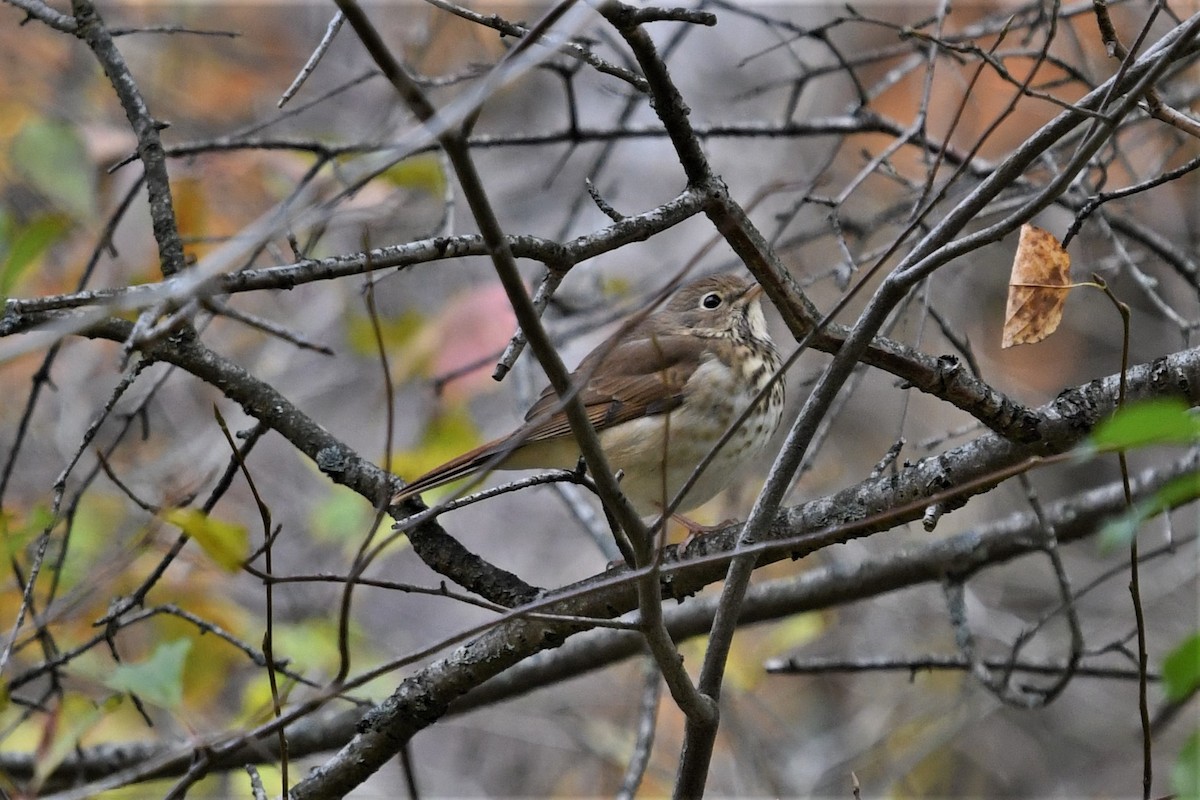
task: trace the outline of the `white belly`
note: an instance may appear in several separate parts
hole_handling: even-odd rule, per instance
[[[599,434],[611,468],[625,472],[622,488],[640,514],[650,516],[661,512],[665,496],[668,503],[675,497],[701,462],[754,399],[742,380],[734,381],[727,367],[714,359],[702,365],[688,383],[686,406],[675,409],[666,417],[658,416],[629,421]],[[783,404],[763,402],[771,410],[767,416],[756,413],[733,434],[698,477],[676,510],[683,513],[704,503],[730,484],[735,471],[764,448],[779,424]],[[709,410],[700,415],[692,410],[697,405]]]

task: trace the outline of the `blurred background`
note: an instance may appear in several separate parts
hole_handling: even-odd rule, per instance
[[[895,147],[898,133],[862,123],[871,114],[994,164],[1060,111],[1055,102],[1027,96],[994,131],[991,124],[1013,100],[1013,86],[964,49],[926,63],[933,4],[713,4],[715,28],[662,23],[653,27],[715,168],[819,307],[828,310],[897,239],[931,172],[951,204],[976,184],[918,146]],[[1077,677],[1053,705],[1028,712],[1003,706],[967,674],[918,672],[767,676],[763,661],[782,656],[857,659],[955,653],[941,589],[927,586],[745,629],[734,642],[711,788],[712,795],[850,797],[852,771],[868,797],[1112,797],[1138,794],[1141,777],[1136,681]],[[408,131],[411,121],[347,27],[282,111],[279,102],[333,16],[329,4],[111,4],[100,8],[110,27],[141,30],[116,39],[154,115],[163,121],[177,215],[189,256],[201,260],[294,192],[324,147],[338,152],[309,185],[309,202],[330,210],[298,240],[309,259],[475,230],[438,154],[421,151],[343,196],[374,151]],[[407,479],[514,426],[545,380],[526,355],[503,383],[489,377],[516,324],[488,260],[449,259],[375,274],[373,289],[392,385],[381,369],[362,276],[230,297],[229,306],[292,331],[300,345],[225,315],[205,322],[204,342],[271,384],[343,442]],[[0,194],[5,235],[44,230],[35,261],[2,288],[11,297],[73,292],[104,226],[137,182],[138,166],[115,167],[135,145],[109,84],[86,48],[3,5],[0,14]],[[639,214],[679,194],[684,175],[650,108],[625,83],[555,56],[489,97],[473,130],[479,167],[506,232],[566,241],[611,223],[585,192],[586,178],[618,213]],[[411,743],[418,783],[427,796],[612,795],[629,759],[643,682],[640,663],[632,662],[435,724]],[[993,243],[936,272],[891,321],[886,334],[932,355],[966,351],[982,379],[1035,407],[1067,388],[1120,370],[1121,322],[1101,292],[1073,291],[1059,332],[1043,343],[1005,352],[998,347],[1014,239]],[[53,485],[121,377],[117,344],[66,339],[26,422],[27,397],[47,353],[42,349],[0,362],[0,454],[7,460],[22,424],[28,429],[1,500],[10,555],[22,552],[48,518]],[[112,470],[133,495],[164,506],[210,489],[230,458],[212,407],[240,431],[253,422],[211,387],[158,363],[121,398],[96,440]],[[46,616],[63,650],[89,637],[111,600],[136,588],[176,538],[104,474],[82,483],[97,461],[90,451],[67,483],[71,523],[53,538],[60,586]],[[190,640],[177,704],[154,711],[154,730],[128,702],[70,733],[69,745],[133,740],[175,741],[245,725],[271,709],[266,677],[241,651],[165,614],[120,632],[121,651],[136,664],[165,641]],[[863,481],[901,438],[900,464],[940,452],[984,433],[968,416],[873,369],[853,378],[788,500],[791,504]],[[704,217],[574,267],[545,314],[567,363],[574,363],[685,265],[697,273],[744,269]],[[282,438],[268,433],[246,462],[281,531],[273,553],[277,574],[343,573],[375,517],[361,497],[332,484]],[[553,587],[604,571],[607,559],[555,491],[541,486],[443,515],[441,524],[472,551],[539,586]],[[1071,245],[1076,281],[1098,271],[1133,309],[1132,364],[1191,346],[1197,284],[1099,217]],[[514,40],[429,5],[407,1],[366,6],[387,41],[442,105],[468,91]],[[365,588],[356,592],[352,636],[355,671],[402,656],[492,615],[447,599]],[[250,575],[226,572],[191,544],[146,599],[176,605],[257,647],[264,627],[263,587]],[[977,574],[967,585],[969,619],[988,655],[997,655],[1059,602],[1048,559],[1033,556]],[[318,681],[335,672],[337,583],[296,583],[275,589],[275,652]],[[1198,623],[1194,521],[1177,516],[1178,548],[1142,568],[1152,667]],[[1014,482],[945,517],[934,532],[903,528],[761,570],[763,580],[925,543],[1028,507]],[[954,6],[939,35],[999,51],[1014,80],[1024,80],[1045,34],[1031,7],[996,2]],[[1090,13],[1066,8],[1036,86],[1068,104],[1113,72]],[[1199,204],[1191,174],[1111,208],[1119,221],[1195,256]],[[1125,187],[1200,155],[1195,140],[1135,125],[1081,186]],[[153,282],[162,278],[143,195],[136,195],[89,279],[89,289]],[[1090,644],[1127,643],[1134,624],[1123,572],[1116,571],[1077,603]],[[63,706],[31,714],[15,703],[0,712],[1,749],[26,752],[63,739],[48,723],[70,711]],[[683,720],[668,698],[661,701],[658,735],[642,794],[671,791]],[[1115,460],[1042,469],[1034,478],[1043,501],[1117,477]],[[745,516],[771,460],[766,457],[694,516],[707,524]],[[102,677],[111,663],[102,645],[73,661],[65,673],[71,702],[100,702],[112,688]],[[1063,550],[1075,586],[1107,573],[1125,557],[1085,542]],[[371,574],[434,587],[438,578],[400,541]],[[253,497],[241,479],[213,512],[261,537]],[[1163,787],[1196,718],[1194,705],[1155,742]],[[1063,659],[1067,629],[1055,618],[1025,648],[1030,659]],[[808,353],[788,375],[791,419],[827,355]],[[580,31],[603,57],[625,67],[629,56],[592,14]],[[192,796],[245,794],[244,775],[204,780]],[[389,766],[353,796],[394,796],[401,772]],[[1112,9],[1126,42],[1134,38],[1147,10],[1134,3]],[[540,4],[473,5],[513,21],[537,19]],[[0,595],[0,620],[15,619],[22,595],[11,574]],[[283,238],[258,253],[253,267],[295,262]],[[1074,214],[1059,205],[1035,220],[1061,238]],[[9,676],[36,665],[42,653],[28,646],[15,653]],[[384,697],[400,676],[375,681],[363,695]],[[774,336],[786,353],[792,340],[769,309]],[[1148,549],[1166,541],[1159,520],[1147,526]],[[699,663],[702,647],[685,643],[686,663]],[[532,288],[543,266],[521,262]],[[1002,39],[1005,18],[1027,27]],[[860,298],[838,320],[852,324]],[[146,796],[146,785],[111,796]],[[154,32],[161,25],[207,33]],[[1112,664],[1131,666],[1115,646]]]

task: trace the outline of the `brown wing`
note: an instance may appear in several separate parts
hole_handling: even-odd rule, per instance
[[[606,354],[607,344],[588,355],[571,376],[573,381],[589,380],[580,394],[591,423],[599,430],[641,416],[667,413],[682,403],[684,386],[697,364],[695,354],[697,345],[694,337],[648,333],[645,338],[627,339],[617,348]],[[391,499],[395,504],[435,487],[470,474],[487,464],[501,458],[519,442],[571,435],[564,412],[559,409],[559,398],[549,386],[527,412],[525,426],[510,436],[489,442],[442,465],[409,483]]]
[[[587,381],[580,394],[580,398],[594,427],[600,430],[634,418],[666,413],[682,404],[685,384],[697,365],[696,357],[697,345],[695,337],[661,334],[650,337],[627,340],[606,354],[604,345],[591,353],[571,375],[573,381]],[[526,414],[527,426],[524,432],[528,439],[542,439],[570,434],[570,429],[565,415],[560,408],[560,401],[552,387],[547,387]]]

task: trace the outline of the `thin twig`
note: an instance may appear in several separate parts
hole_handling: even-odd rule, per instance
[[[326,30],[317,46],[309,57],[292,83],[285,90],[277,102],[277,107],[282,108],[296,94],[316,68],[332,43],[344,20],[342,13],[338,10],[328,24]]]
[[[643,689],[639,706],[634,747],[628,763],[619,789],[616,795],[619,800],[634,800],[649,763],[657,727],[657,713],[662,684],[661,677],[655,661],[647,657],[643,663]]]

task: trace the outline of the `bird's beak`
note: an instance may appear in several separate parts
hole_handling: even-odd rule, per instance
[[[764,290],[762,285],[758,283],[755,283],[745,291],[742,296],[742,303],[749,303],[755,301],[762,295]]]

